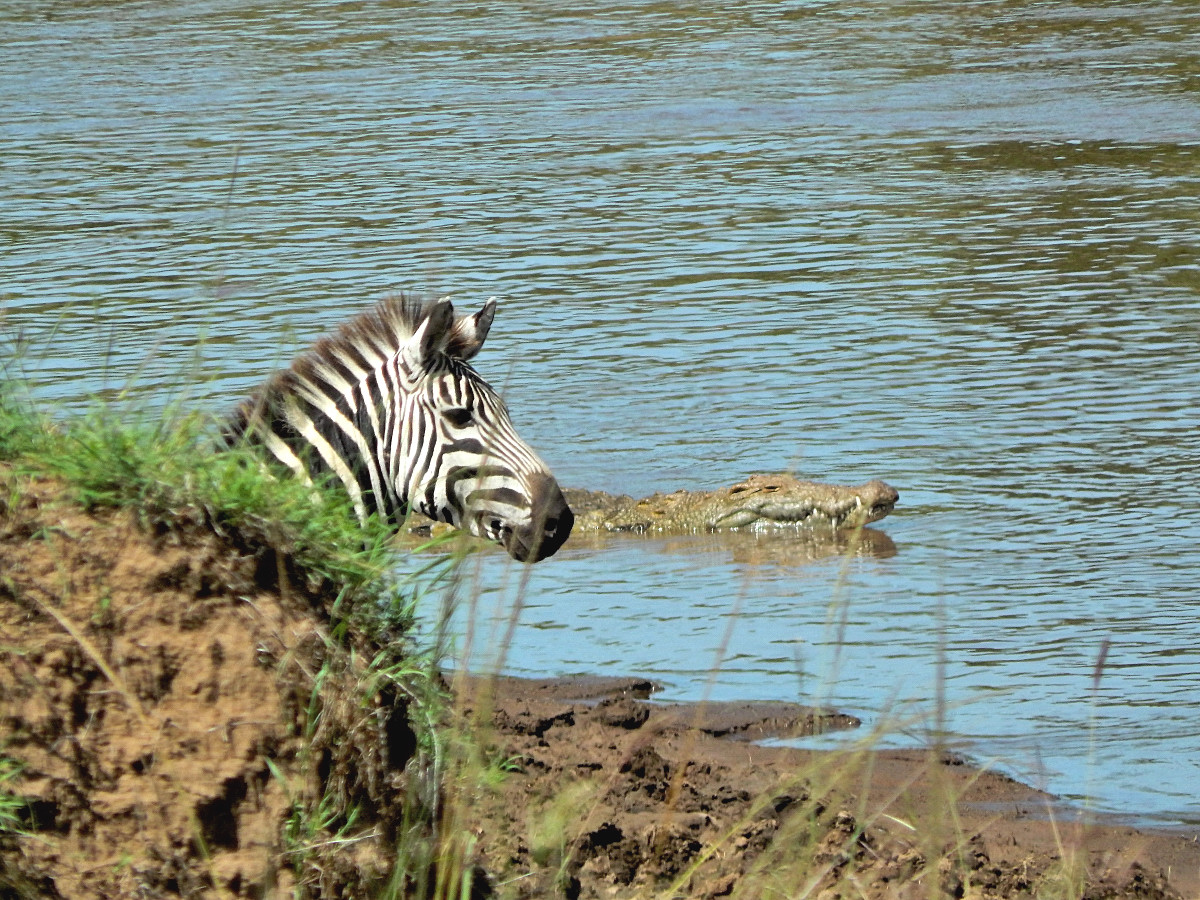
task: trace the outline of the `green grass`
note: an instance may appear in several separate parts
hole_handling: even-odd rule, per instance
[[[5,756],[0,756],[0,837],[22,831],[24,827],[24,814],[26,807],[24,799],[10,790],[11,785],[19,774],[22,768],[21,763]]]
[[[44,437],[46,423],[36,412],[21,383],[9,378],[0,368],[0,462],[36,454],[38,444]]]

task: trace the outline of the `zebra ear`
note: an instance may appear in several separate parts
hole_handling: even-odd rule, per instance
[[[465,361],[472,359],[481,349],[490,329],[496,311],[496,298],[492,297],[487,300],[482,309],[473,315],[463,317],[455,323],[447,352]]]
[[[449,299],[443,298],[429,306],[408,342],[406,348],[413,362],[419,366],[425,366],[434,355],[445,350],[451,336],[454,317],[453,307]]]

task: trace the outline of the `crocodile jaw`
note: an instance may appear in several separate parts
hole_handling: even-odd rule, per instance
[[[828,503],[764,499],[757,502],[748,502],[715,518],[709,525],[714,530],[751,527],[758,530],[790,525],[826,524],[835,529],[859,527],[882,519],[892,511],[898,498],[898,492],[882,482],[875,481],[864,486],[867,490],[840,501]]]
[[[809,504],[764,502],[756,505],[748,505],[724,513],[709,523],[712,530],[751,528],[755,530],[767,530],[774,527],[784,527],[792,525],[825,524],[835,528],[858,526],[881,517],[867,518],[864,514],[864,508],[860,502],[832,511]]]

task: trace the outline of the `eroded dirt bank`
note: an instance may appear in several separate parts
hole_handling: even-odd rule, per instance
[[[0,754],[24,766],[1,790],[24,797],[20,829],[0,831],[0,897],[378,897],[388,882],[412,789],[414,741],[406,706],[393,691],[364,691],[363,666],[373,649],[332,640],[322,589],[294,573],[264,550],[206,532],[202,524],[149,528],[123,513],[86,514],[60,499],[48,483],[28,482],[0,498]],[[462,680],[451,717],[482,750],[480,766],[452,772],[440,804],[444,829],[460,828],[482,871],[474,892],[509,897],[771,896],[854,897],[1200,897],[1200,846],[1178,837],[1045,818],[1050,799],[1013,781],[923,753],[866,753],[857,757],[763,748],[750,738],[849,723],[784,704],[668,708],[645,700],[648,684],[634,680]],[[311,813],[320,797],[328,797],[328,820]]]
[[[404,786],[403,767],[414,748],[404,705],[385,691],[370,696],[373,707],[363,709],[360,653],[330,638],[324,590],[255,544],[239,546],[236,535],[216,536],[198,522],[162,530],[137,524],[128,512],[85,513],[63,500],[47,482],[21,481],[0,500],[0,753],[23,766],[18,777],[1,789],[26,799],[19,833],[0,833],[0,896],[83,898],[289,895],[297,885],[325,897],[378,883],[389,871]],[[306,811],[318,797],[329,797],[329,810],[357,808],[356,841],[344,852],[327,852],[318,845],[331,836]]]

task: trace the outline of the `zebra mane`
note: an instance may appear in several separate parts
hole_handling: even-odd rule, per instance
[[[240,436],[284,397],[304,392],[306,387],[339,382],[359,382],[367,373],[375,371],[404,347],[441,300],[400,294],[388,297],[344,323],[333,333],[320,339],[286,368],[276,372],[236,409],[226,429],[227,438]],[[464,324],[469,317],[448,317],[442,334],[429,336],[442,344],[442,351],[448,358],[466,361],[477,352],[481,342],[473,330]]]
[[[292,368],[314,366],[333,361],[349,352],[356,351],[375,366],[397,353],[413,335],[437,303],[444,301],[403,294],[388,297],[343,324],[332,334],[321,339],[308,351],[293,362]],[[443,351],[448,357],[462,359],[472,355],[478,348],[473,346],[471,336],[458,327],[462,317],[457,317],[449,327]]]

